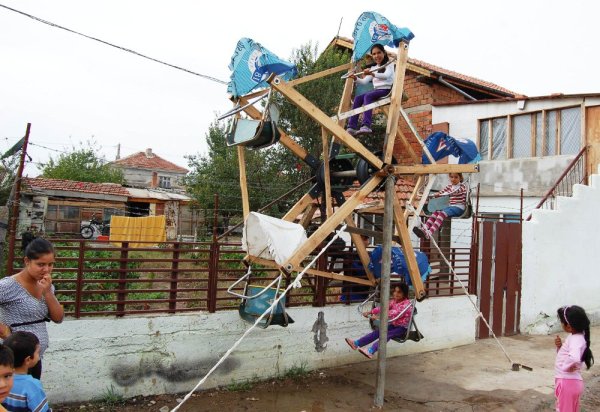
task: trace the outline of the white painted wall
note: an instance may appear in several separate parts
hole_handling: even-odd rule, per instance
[[[531,333],[548,333],[559,328],[555,310],[564,305],[577,304],[585,309],[595,323],[600,322],[600,277],[598,273],[600,266],[600,222],[598,215],[600,204],[600,175],[591,175],[591,186],[574,185],[572,198],[559,198],[557,210],[538,209],[533,212],[532,220],[523,224],[521,323],[521,331]]]
[[[246,330],[250,326],[240,320],[236,311],[225,311],[212,314],[202,312],[191,314],[146,317],[98,318],[67,320],[60,325],[49,325],[51,345],[44,358],[43,382],[51,402],[83,401],[98,398],[111,386],[126,397],[189,391]],[[359,352],[353,352],[344,341],[345,337],[357,338],[368,331],[368,322],[357,313],[356,306],[336,306],[323,308],[303,307],[290,309],[289,313],[296,322],[285,328],[276,326],[253,331],[206,383],[204,389],[255,378],[266,378],[282,374],[289,368],[303,364],[309,369],[322,368],[367,361]],[[391,342],[388,348],[388,355],[393,356],[423,352],[473,343],[475,339],[475,312],[465,295],[452,297],[428,299],[418,304],[417,324],[426,338],[418,343],[409,341],[403,344]],[[312,328],[319,311],[324,311],[328,340],[326,351],[316,352]]]

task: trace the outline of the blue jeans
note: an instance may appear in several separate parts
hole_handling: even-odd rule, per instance
[[[443,209],[442,210],[445,214],[446,212],[447,217],[454,217],[461,216],[464,212],[465,209],[454,206],[450,206]]]
[[[361,95],[355,97],[354,100],[352,110],[374,102],[379,99],[389,94],[391,89],[375,89]],[[363,113],[363,120],[362,125],[370,127],[372,122],[372,110],[369,110]],[[359,114],[358,114],[351,117],[350,118],[347,125],[347,128],[358,129],[358,124]]]

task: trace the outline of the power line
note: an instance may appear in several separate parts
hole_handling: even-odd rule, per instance
[[[149,60],[186,72],[221,84],[229,84],[224,81],[211,76],[198,73],[185,68],[168,63],[148,56],[127,48],[120,46],[114,44],[89,35],[84,34],[76,31],[29,14],[4,5],[0,4],[1,7],[14,12],[30,18],[34,20],[50,26],[61,29],[66,31],[104,44],[130,53]]]

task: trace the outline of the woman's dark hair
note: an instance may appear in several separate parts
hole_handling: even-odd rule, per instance
[[[4,344],[11,349],[14,355],[14,367],[22,367],[27,357],[33,357],[37,347],[40,343],[38,338],[33,333],[25,331],[15,331],[4,340]]]
[[[0,344],[0,366],[5,366],[9,367],[14,368],[14,356],[12,350],[7,346],[3,344]]]
[[[43,255],[51,253],[54,254],[54,248],[52,244],[47,240],[39,237],[35,237],[31,232],[24,232],[22,235],[22,248],[24,255],[28,258],[33,260],[37,259]]]
[[[389,62],[389,57],[387,53],[382,45],[377,43],[372,46],[370,50],[372,53],[373,49],[378,49],[383,52],[384,56],[384,58],[381,64],[382,65],[384,65]],[[385,68],[383,68],[376,71],[379,73],[383,73],[385,72]]]
[[[558,317],[562,324],[570,326],[574,333],[583,333],[586,344],[586,348],[582,354],[581,361],[585,362],[586,366],[588,369],[594,364],[594,360],[592,352],[590,348],[590,321],[584,309],[578,306],[574,305],[572,306],[566,306],[562,307],[557,310]]]

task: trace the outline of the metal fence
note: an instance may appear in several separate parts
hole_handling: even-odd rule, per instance
[[[127,242],[114,243],[77,239],[55,239],[56,261],[53,277],[57,297],[64,306],[67,315],[79,318],[84,316],[105,315],[122,316],[136,314],[176,313],[202,310],[211,312],[237,308],[240,302],[238,298],[227,293],[227,288],[247,272],[242,259],[245,255],[239,242],[168,242],[157,244],[131,245]],[[303,287],[291,290],[286,302],[286,306],[324,306],[330,304],[346,304],[363,300],[371,290],[366,286],[320,277],[307,276],[303,281]],[[429,297],[462,294],[462,289],[442,258],[432,250],[423,249],[429,256],[433,271],[425,285]],[[344,248],[331,248],[319,258],[316,264],[316,269],[352,275],[359,275],[360,265],[356,251]],[[469,248],[446,248],[451,264],[463,282],[468,283],[470,253]],[[278,270],[253,265],[252,284],[265,285],[279,275]],[[287,286],[293,279],[294,274],[283,279],[283,286]],[[241,293],[243,285],[234,289]]]

